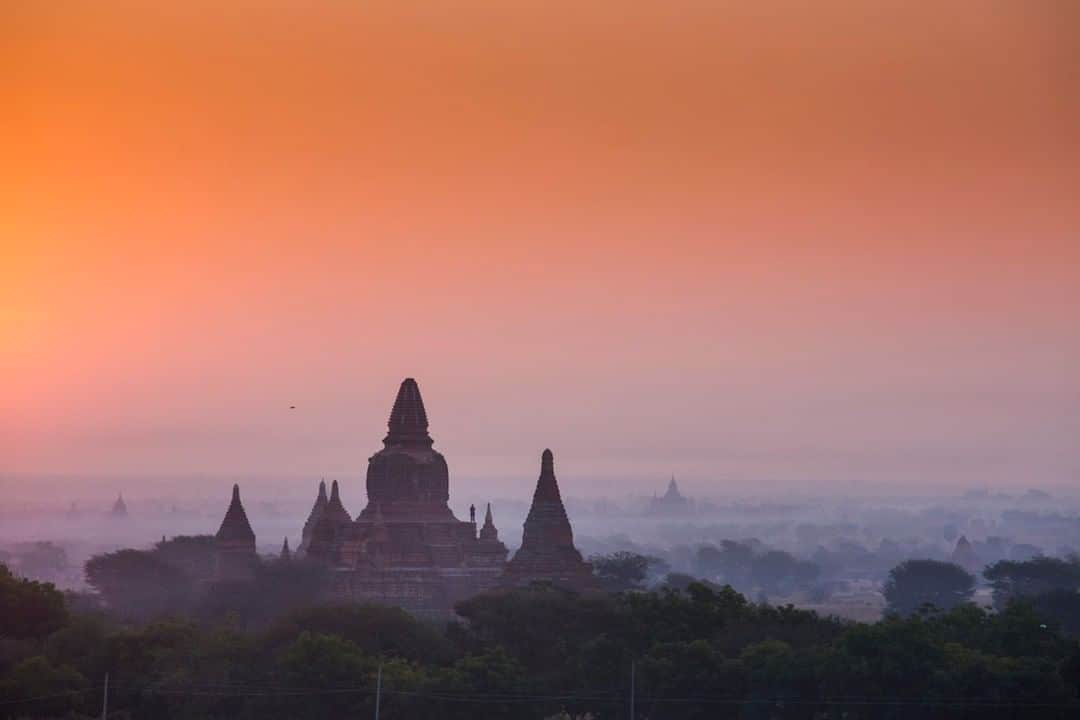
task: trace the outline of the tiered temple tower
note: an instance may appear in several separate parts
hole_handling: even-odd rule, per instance
[[[368,519],[377,505],[387,520],[394,517],[429,518],[435,520],[453,520],[453,515],[448,506],[449,494],[449,478],[448,467],[444,457],[433,449],[433,441],[429,434],[426,410],[415,379],[407,378],[401,384],[388,421],[388,432],[383,441],[384,448],[369,459],[366,481],[368,504],[357,519]]]
[[[220,527],[215,537],[215,579],[222,581],[249,580],[254,574],[257,558],[255,546],[256,538],[241,502],[238,485],[234,484],[231,501]]]
[[[402,382],[391,411],[383,449],[369,458],[366,480],[368,503],[353,522],[336,526],[334,538],[324,550],[319,545],[333,502],[333,496],[314,533],[313,551],[336,569],[334,594],[342,599],[398,605],[418,615],[446,617],[452,614],[454,603],[496,586],[508,551],[498,539],[493,523],[484,540],[478,539],[476,523],[458,520],[449,507],[449,469],[443,456],[433,448],[426,410],[416,382],[411,377]]]
[[[554,471],[553,453],[548,448],[542,453],[540,473],[529,512],[524,524],[522,544],[506,567],[505,580],[507,584],[522,585],[540,581],[576,590],[586,590],[594,587],[591,565],[585,562],[573,542],[573,533],[561,496]]]

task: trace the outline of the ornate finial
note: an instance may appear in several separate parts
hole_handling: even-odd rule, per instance
[[[321,479],[320,481],[318,493],[319,497],[326,499],[327,491],[326,486],[325,479]]]
[[[238,483],[234,484],[232,492],[232,502],[239,502],[240,500],[239,487]]]
[[[338,481],[333,479],[331,487],[331,501],[338,500],[336,501],[340,502],[339,489]]]

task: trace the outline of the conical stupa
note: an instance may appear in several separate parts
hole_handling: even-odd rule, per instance
[[[553,453],[548,449],[542,453],[540,473],[529,512],[524,524],[522,544],[506,567],[506,577],[511,584],[525,584],[542,581],[575,589],[587,589],[594,586],[591,566],[585,562],[574,545],[572,529],[563,503],[554,471]]]
[[[255,547],[256,538],[241,501],[238,484],[234,484],[231,501],[224,518],[215,537],[215,545],[216,575],[219,580],[244,580],[252,577],[257,559]]]

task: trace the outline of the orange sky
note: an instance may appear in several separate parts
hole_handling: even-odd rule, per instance
[[[534,474],[540,448],[555,448],[562,475],[622,479],[644,491],[674,471],[696,490],[867,479],[891,486],[1075,484],[1080,475],[1080,202],[1080,5],[1064,0],[916,3],[456,2],[191,3],[7,2],[0,11],[0,240],[0,473],[359,475],[378,444],[398,381],[417,376],[452,472],[478,485]]]

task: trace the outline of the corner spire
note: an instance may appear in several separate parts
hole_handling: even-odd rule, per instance
[[[291,559],[291,553],[287,535],[284,539],[283,544],[280,555],[280,560],[287,561]]]
[[[484,523],[479,533],[479,539],[482,541],[498,541],[498,535],[496,527],[494,526],[492,512],[490,503],[488,503],[486,511]]]
[[[331,524],[336,527],[350,523],[352,520],[351,516],[345,508],[341,499],[340,494],[339,484],[337,480],[332,480],[330,498],[325,507],[322,516],[328,518]]]
[[[317,502],[321,500],[324,504],[327,500],[327,493],[325,479],[321,479],[320,481],[318,493],[317,498]]]
[[[400,386],[388,422],[388,433],[384,441],[385,446],[419,445],[430,447],[433,443],[428,433],[428,421],[423,401],[416,381],[412,378],[406,378]]]
[[[550,450],[544,450],[541,460],[541,470],[530,508],[523,527],[522,543],[504,572],[512,584],[519,584],[540,580],[545,580],[575,588],[588,588],[593,584],[591,566],[584,562],[573,541],[573,532],[562,501],[554,471],[554,459]]]

